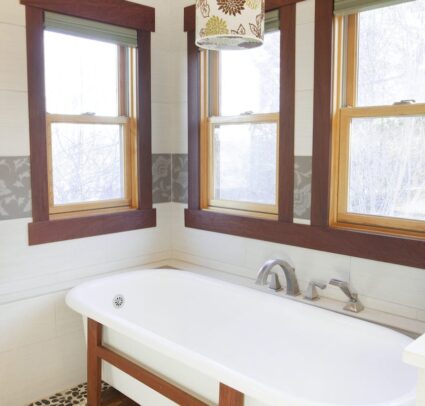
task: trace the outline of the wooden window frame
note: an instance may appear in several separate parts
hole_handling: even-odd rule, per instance
[[[97,213],[112,212],[114,208],[118,211],[125,209],[137,208],[137,157],[134,152],[137,147],[137,133],[136,102],[134,89],[136,85],[134,63],[137,53],[134,49],[127,51],[126,47],[120,46],[117,49],[118,75],[118,116],[109,117],[93,116],[85,114],[75,115],[46,113],[48,176],[49,210],[50,218],[64,218],[68,215],[92,215]],[[122,126],[124,170],[124,187],[125,195],[120,199],[103,200],[92,202],[72,203],[57,205],[54,202],[53,179],[52,133],[51,126],[55,123],[92,124],[96,125],[107,124],[116,124]]]
[[[401,105],[357,106],[358,50],[358,13],[344,17],[337,17],[335,24],[336,28],[335,55],[335,68],[337,73],[334,78],[336,93],[334,121],[333,128],[333,163],[330,217],[330,223],[332,227],[379,232],[399,236],[411,236],[425,239],[425,221],[392,217],[352,213],[348,212],[349,157],[350,125],[353,118],[369,118],[415,116],[425,115],[425,103],[420,103]]]
[[[29,224],[29,244],[33,245],[152,227],[156,227],[156,213],[152,203],[152,193],[151,114],[151,32],[155,30],[155,9],[123,0],[111,0],[106,3],[100,0],[81,0],[77,2],[45,0],[21,0],[21,4],[26,5],[26,23],[30,136],[30,151],[33,222]],[[44,59],[44,11],[48,11],[120,26],[137,30],[138,53],[135,63],[136,89],[130,89],[136,101],[136,105],[133,117],[137,116],[137,126],[134,119],[126,122],[135,134],[128,151],[134,158],[133,171],[137,171],[137,181],[135,176],[131,182],[131,200],[134,207],[106,208],[99,210],[76,211],[71,214],[50,214],[49,179],[49,170],[47,121],[64,119],[69,120],[73,117],[47,116],[45,102]],[[123,97],[120,97],[120,115],[123,110]],[[86,117],[87,121],[102,119]]]
[[[267,113],[245,114],[234,116],[222,116],[220,110],[220,79],[221,73],[220,56],[219,52],[208,52],[202,49],[200,53],[201,89],[201,104],[200,108],[201,114],[200,146],[201,150],[201,209],[263,218],[277,218],[278,212],[279,190],[279,121],[280,117],[279,113]],[[218,199],[214,198],[214,168],[215,164],[213,143],[214,125],[248,124],[259,124],[261,123],[276,123],[276,197],[275,204],[265,204],[232,200]]]
[[[334,25],[333,0],[316,1],[315,19],[314,84],[312,198],[311,225],[293,224],[293,193],[284,194],[284,199],[279,200],[279,216],[277,220],[246,217],[231,213],[227,214],[201,210],[201,187],[200,110],[201,103],[200,80],[200,61],[198,49],[195,45],[195,6],[185,7],[184,20],[184,29],[187,33],[188,59],[188,127],[189,183],[188,208],[185,212],[185,223],[186,227],[272,242],[385,262],[421,268],[425,268],[425,241],[414,237],[400,237],[392,235],[383,235],[372,231],[337,229],[330,227],[332,132],[335,94],[337,90],[333,85],[333,79],[338,73],[334,65],[333,57],[337,26]],[[295,107],[295,7],[298,0],[266,0],[266,10],[280,8],[281,32],[286,32],[281,43],[281,59],[286,55],[286,64],[282,65],[281,74],[286,80],[281,85],[281,117],[285,116],[290,120],[280,120],[280,138],[285,137],[279,146],[281,164],[279,168],[280,190],[293,190],[294,142],[293,118]]]

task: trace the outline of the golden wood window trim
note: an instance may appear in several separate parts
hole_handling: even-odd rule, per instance
[[[280,116],[279,112],[231,116],[220,116],[220,109],[220,53],[202,50],[200,54],[200,104],[200,149],[201,153],[200,158],[201,162],[200,167],[200,194],[201,209],[227,213],[237,213],[244,216],[250,216],[264,218],[277,218],[279,209],[279,146]],[[214,125],[221,124],[258,124],[261,123],[276,123],[276,129],[276,199],[275,204],[268,204],[220,199],[214,199],[214,152],[213,143]]]
[[[128,52],[125,47],[120,46],[117,50],[118,54],[118,116],[75,115],[63,114],[52,114],[46,113],[46,126],[48,173],[49,215],[52,216],[60,214],[63,219],[67,214],[78,213],[82,215],[87,215],[83,212],[88,211],[93,214],[95,209],[99,213],[104,213],[106,208],[110,214],[115,210],[120,211],[124,208],[132,209],[137,207],[137,156],[133,153],[137,148],[137,127],[135,90],[136,86],[134,65],[136,50],[131,48]],[[51,129],[53,123],[98,124],[114,124],[122,126],[124,171],[124,197],[120,199],[111,199],[92,202],[85,202],[62,204],[58,205],[54,204],[53,177],[52,133]]]
[[[332,172],[330,211],[330,225],[336,228],[378,233],[399,236],[405,236],[425,239],[425,221],[392,217],[353,213],[348,212],[349,152],[350,125],[353,118],[374,118],[385,117],[418,116],[425,115],[425,103],[420,103],[400,105],[366,106],[357,107],[358,49],[358,14],[342,17],[337,17],[334,24],[335,42],[334,94],[333,137]]]
[[[48,171],[49,209],[49,215],[77,212],[81,212],[98,209],[109,209],[126,207],[130,208],[134,207],[132,201],[133,192],[132,192],[134,172],[131,152],[132,136],[130,132],[130,123],[131,119],[127,117],[110,117],[90,116],[47,114],[46,116]],[[123,126],[124,150],[124,158],[125,174],[124,178],[125,186],[125,195],[123,199],[114,199],[91,202],[74,203],[59,205],[54,204],[52,159],[52,149],[51,126],[55,123],[97,124],[118,124]]]

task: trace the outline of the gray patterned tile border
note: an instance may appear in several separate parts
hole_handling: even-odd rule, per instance
[[[188,154],[172,154],[172,201],[180,203],[188,203]]]
[[[152,154],[152,181],[153,202],[154,204],[161,203],[171,202],[171,171],[172,161],[171,154]]]
[[[29,157],[0,157],[0,220],[23,218],[31,217],[31,198]],[[154,204],[172,202],[187,203],[188,199],[188,154],[153,154],[152,161],[153,193],[153,200]],[[312,157],[295,157],[295,164],[294,217],[301,219],[310,219],[311,199],[311,189]]]
[[[312,157],[308,156],[299,156],[295,157],[294,186],[294,217],[299,219],[308,220],[310,219],[311,207],[311,188],[312,166]]]
[[[312,164],[312,158],[309,156],[295,156],[294,187],[294,216],[299,219],[310,220],[311,202],[311,186]],[[172,202],[187,203],[188,199],[188,158],[187,154],[172,154]]]
[[[30,172],[29,157],[0,157],[0,220],[15,219],[20,218],[31,217],[31,199]]]

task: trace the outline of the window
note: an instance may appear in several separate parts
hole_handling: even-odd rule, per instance
[[[225,105],[224,100],[220,100],[220,87],[216,83],[220,69],[210,70],[209,83],[205,72],[209,67],[208,58],[195,47],[195,6],[185,7],[185,28],[188,41],[188,106],[189,194],[188,207],[185,211],[185,227],[243,237],[420,268],[425,268],[425,238],[417,225],[425,222],[417,215],[412,219],[352,213],[348,211],[348,193],[337,193],[341,174],[346,173],[348,178],[349,151],[343,149],[351,137],[350,131],[339,131],[343,114],[350,114],[348,130],[357,123],[356,118],[386,120],[392,118],[399,121],[399,128],[407,128],[407,122],[412,117],[417,121],[424,116],[423,102],[416,86],[408,88],[417,93],[397,91],[396,100],[416,98],[416,103],[393,105],[393,100],[384,102],[377,89],[384,82],[378,77],[374,91],[368,94],[370,83],[364,85],[368,105],[347,103],[350,92],[359,98],[359,91],[352,87],[360,81],[374,80],[367,72],[359,80],[359,71],[366,58],[357,54],[364,44],[374,45],[372,39],[360,41],[354,35],[361,35],[362,19],[374,7],[381,6],[385,2],[397,3],[416,7],[417,3],[403,0],[323,0],[314,2],[279,2],[281,46],[280,55],[279,142],[277,147],[279,156],[278,197],[278,215],[239,208],[231,201],[233,208],[210,206],[207,195],[214,196],[208,188],[208,175],[213,173],[208,153],[214,152],[211,147],[214,121],[226,120],[226,125],[230,126],[235,113],[235,120],[251,120],[255,115],[270,114],[274,112],[257,112],[249,106],[249,98],[244,98],[242,112],[252,110],[254,114],[242,115],[238,109],[227,116],[217,114],[220,104]],[[295,224],[290,209],[293,205],[294,155],[294,131],[296,55],[295,27],[304,29],[304,25],[297,25],[298,7],[305,10],[315,3],[314,88],[311,225]],[[407,31],[411,44],[403,38],[403,47],[412,50],[423,45],[423,14],[416,12]],[[390,62],[381,59],[389,55],[394,62],[401,43],[394,40],[393,32],[401,18],[397,18],[391,28],[385,27],[384,34],[390,36],[384,42],[392,52],[369,52],[379,58],[382,73]],[[379,133],[372,127],[375,135],[359,145],[352,137],[352,149],[370,147],[382,154],[382,147],[395,135],[388,131]],[[379,219],[416,223],[414,230],[374,223]],[[408,66],[410,78],[414,76],[413,66],[423,70],[423,49],[417,48],[417,54],[409,59],[417,62]],[[354,17],[335,18],[342,13],[349,15],[357,12],[356,30],[348,28]],[[356,163],[362,164],[370,151],[366,149],[356,154]],[[238,142],[231,143],[226,139],[234,156],[239,155],[240,147]],[[418,149],[411,156],[417,161],[425,155],[419,152],[421,138],[417,137]],[[277,9],[275,0],[265,0],[266,11]],[[377,19],[375,41],[386,37],[379,31],[382,25]],[[345,210],[337,211],[338,196],[343,203],[342,195],[347,202]],[[419,71],[415,78],[423,91],[424,74]],[[399,75],[399,80],[388,81],[392,85],[409,82]],[[353,55],[358,63],[346,63]],[[244,185],[245,179],[238,175],[240,181],[237,186]],[[361,217],[362,223],[353,222],[355,216]],[[233,137],[229,130],[222,138]],[[381,94],[388,95],[388,84]],[[236,105],[233,101],[226,108],[231,109]],[[374,226],[366,223],[365,218],[373,221]],[[352,198],[351,207],[358,203]],[[252,86],[254,81],[250,80],[246,85]],[[384,157],[389,156],[388,145]],[[403,54],[403,67],[407,57]],[[215,67],[218,62],[209,62]],[[342,219],[350,215],[349,221]],[[231,161],[230,152],[226,158]],[[376,101],[370,102],[372,95]],[[229,196],[229,188],[224,196]],[[356,197],[363,198],[361,193]]]
[[[339,48],[339,108],[335,117],[334,133],[335,137],[334,160],[335,164],[333,204],[331,221],[334,226],[350,227],[402,234],[416,234],[425,232],[425,40],[424,32],[425,20],[425,0],[409,2],[362,12],[339,18],[340,43]]]
[[[47,151],[49,173],[49,214],[54,215],[73,212],[89,212],[93,210],[130,208],[137,207],[136,166],[134,153],[137,133],[134,91],[135,77],[135,56],[137,41],[137,31],[122,29],[46,12],[44,39],[46,101]],[[107,43],[103,38],[106,34],[110,37]],[[126,40],[121,39],[123,34],[127,35]]]
[[[33,222],[29,224],[29,244],[34,245],[152,227],[156,226],[156,213],[152,206],[151,107],[151,33],[155,28],[155,8],[118,0],[81,0],[77,2],[38,0],[20,0],[26,6],[27,60],[30,144],[32,211]]]
[[[280,43],[279,14],[277,10],[267,14],[265,41],[263,47],[242,51],[203,52],[201,57],[204,82],[203,91],[202,128],[201,135],[203,156],[202,191],[203,209],[226,211],[233,210],[240,214],[255,215],[278,215],[279,125],[280,79]]]

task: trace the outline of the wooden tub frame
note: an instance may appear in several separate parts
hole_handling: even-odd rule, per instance
[[[103,346],[102,337],[103,325],[91,319],[88,319],[88,328],[87,367],[87,406],[101,406],[101,366],[102,360],[112,365],[122,371],[179,405],[186,406],[208,406],[208,404],[200,400],[176,386],[159,377],[124,357]],[[220,383],[219,406],[243,406],[244,402],[244,394],[232,388]]]

